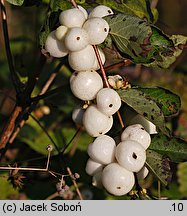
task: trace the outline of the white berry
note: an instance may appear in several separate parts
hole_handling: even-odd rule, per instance
[[[156,126],[151,122],[142,116],[143,115],[138,114],[132,118],[130,122],[130,124],[141,124],[149,134],[157,134]]]
[[[95,105],[92,105],[88,107],[84,114],[83,119],[83,124],[85,128],[85,129],[89,135],[93,137],[97,137],[103,135],[108,132],[111,128],[113,124],[113,117],[111,116],[107,116],[99,111]]]
[[[129,140],[133,140],[138,142],[145,148],[143,149],[147,149],[151,143],[151,138],[148,132],[147,133],[143,126],[139,124],[134,124],[136,125],[131,125],[126,128],[121,135],[121,139],[122,141]]]
[[[96,7],[90,12],[89,17],[89,18],[96,17],[101,17],[99,18],[114,14],[111,8],[108,7],[104,5],[100,5]]]
[[[106,165],[110,163],[114,162],[115,157],[115,153],[116,145],[114,139],[109,136],[105,135],[104,135],[97,137],[94,141],[94,142],[89,144],[88,147],[87,151],[89,156],[94,160],[102,164]]]
[[[144,165],[141,170],[138,172],[137,171],[137,175],[136,173],[138,179],[141,180],[141,179],[145,179],[149,173],[149,171]]]
[[[91,100],[95,99],[96,95],[101,88],[103,87],[103,83],[102,79],[99,74],[95,71],[94,70],[90,70],[88,71],[84,71],[74,72],[71,77],[70,80],[70,87],[73,94],[78,98],[82,100]]]
[[[49,52],[50,55],[54,57],[59,58],[66,56],[68,53],[68,52],[63,42],[62,42],[58,40],[57,39],[55,35],[55,31],[52,31],[48,36],[46,41],[45,44],[45,48],[47,52]]]
[[[81,10],[77,8],[72,8],[74,9],[69,9],[64,11],[60,13],[59,20],[60,24],[65,26],[69,28],[78,27],[82,27],[82,26],[86,19],[84,14]]]
[[[69,64],[73,70],[78,71],[80,71],[94,69],[94,63],[95,65],[96,56],[93,47],[90,45],[87,46],[87,47],[79,51],[75,52],[70,52],[68,58]]]
[[[88,13],[87,12],[82,6],[78,5],[78,7],[77,5],[78,9],[82,11],[85,17],[86,20],[88,17]]]
[[[107,36],[109,31],[109,26],[107,22],[104,19],[100,18],[90,18],[84,23],[83,27],[87,32],[89,36],[89,43],[93,45],[95,45],[103,43]]]
[[[79,106],[75,108],[72,113],[72,119],[76,124],[81,125],[82,125],[83,115],[85,111],[82,107]]]
[[[96,162],[90,158],[89,158],[87,162],[85,170],[87,174],[92,176],[96,174],[98,172],[99,172],[103,170],[103,165],[97,162]]]
[[[92,185],[98,188],[102,188],[103,187],[102,180],[102,171],[97,172],[93,177],[92,180]]]
[[[142,146],[142,145],[135,141],[130,140],[126,140],[118,144],[117,148],[116,146],[116,151],[115,155],[117,160],[119,164],[128,170],[134,172],[138,172],[144,166],[146,159],[146,154],[145,150]]]
[[[55,37],[56,35],[57,40],[59,40],[63,41],[65,37],[68,30],[69,29],[65,26],[62,26],[62,25],[58,27],[55,32]]]
[[[112,163],[108,165],[103,169],[102,177],[102,181],[103,185],[109,193],[110,193],[117,196],[121,196],[126,194],[131,191],[135,183],[135,181],[134,174],[131,172],[120,166],[120,165],[116,163]]]
[[[114,113],[118,111],[121,106],[121,99],[117,92],[115,90],[108,88],[102,88],[98,93],[96,98],[97,104],[98,109],[105,114],[109,116],[114,114]]]
[[[87,32],[83,29],[79,27],[73,27],[75,28],[71,28],[68,32],[65,37],[64,42],[65,45],[68,50],[73,52],[75,51],[79,51],[85,48],[88,44],[88,36]]]

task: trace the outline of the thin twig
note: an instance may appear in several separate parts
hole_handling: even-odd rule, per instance
[[[157,7],[157,5],[159,0],[152,0],[151,5],[151,7],[152,9]]]
[[[93,45],[94,50],[99,64],[103,79],[104,79],[104,82],[107,88],[110,88],[109,82],[108,81],[105,70],[103,65],[102,62],[97,46]],[[117,113],[119,120],[120,123],[122,128],[122,130],[125,126],[122,119],[121,115],[119,111],[117,111]]]
[[[43,95],[48,89],[56,77],[59,71],[63,64],[61,61],[54,70],[45,84],[38,95]],[[19,125],[14,132],[11,137],[9,141],[9,143],[13,143],[14,140],[20,131],[22,127],[23,127],[26,122],[27,121],[23,119],[20,123]],[[28,113],[29,112],[30,113],[34,110],[36,106],[38,101],[34,103],[33,103],[29,109]]]
[[[57,192],[56,192],[52,194],[45,199],[47,200],[51,200],[57,197],[59,197],[59,193]]]
[[[37,122],[37,123],[41,128],[50,140],[58,151],[60,151],[57,145],[53,139],[45,128],[40,122],[40,121],[31,114],[30,115],[33,120]]]
[[[0,170],[14,170],[29,171],[42,171],[44,172],[49,171],[45,168],[35,168],[21,167],[0,167]]]
[[[6,144],[8,141],[15,127],[15,122],[17,118],[21,112],[22,111],[22,107],[18,106],[15,106],[15,107],[10,117],[8,122],[5,127],[1,135],[0,140],[0,149],[4,148],[6,145]]]
[[[62,149],[61,154],[65,154],[64,153],[66,150],[77,136],[78,135],[82,132],[82,128],[80,126],[76,132],[67,145],[64,145],[66,146]]]
[[[73,0],[70,0],[70,1],[73,6],[73,7],[78,8],[78,7],[77,3]]]
[[[7,59],[11,76],[12,82],[17,93],[17,94],[20,93],[20,86],[22,86],[22,84],[15,70],[14,63],[13,64],[13,59],[10,46],[10,43],[8,30],[7,19],[6,10],[4,2],[4,0],[0,0],[1,14],[2,23],[4,38],[6,51]]]
[[[132,64],[132,61],[131,61],[127,59],[124,60],[118,63],[111,65],[110,65],[106,67],[104,67],[104,69],[106,72],[112,70],[117,69],[121,67],[127,66]],[[100,69],[99,73],[101,71]]]
[[[70,176],[75,188],[78,195],[80,199],[80,200],[84,200],[83,199],[82,195],[79,189],[75,179],[74,178],[70,168],[68,167],[66,168],[69,175]]]
[[[50,161],[51,153],[51,151],[48,151],[48,155],[47,160],[46,168],[48,171]]]
[[[98,50],[97,46],[93,45],[94,50],[99,64],[100,68],[104,81],[105,86],[108,88],[110,88],[109,82],[108,82],[105,70],[103,66],[101,58]]]

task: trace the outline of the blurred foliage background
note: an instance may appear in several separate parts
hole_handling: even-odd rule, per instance
[[[47,7],[46,0],[40,6],[26,7],[17,7],[6,3],[11,48],[14,58],[16,69],[18,71],[22,81],[26,82],[28,74],[36,70],[38,65],[40,55],[39,40],[39,33],[46,17]],[[182,104],[182,108],[178,116],[171,119],[167,119],[168,125],[172,130],[174,134],[186,140],[187,142],[187,70],[187,51],[184,51],[178,60],[172,65],[170,69],[162,71],[156,71],[139,65],[120,68],[111,72],[125,76],[130,83],[145,86],[161,86],[171,90],[181,97]],[[64,87],[60,93],[46,99],[41,100],[33,114],[45,128],[61,150],[69,142],[77,131],[77,126],[71,121],[71,113],[73,109],[79,102],[71,93],[69,87],[69,79],[71,72],[69,67],[63,65],[52,86],[54,88],[63,85]],[[46,158],[47,154],[46,147],[51,142],[47,135],[33,119],[31,117],[28,121],[9,148],[5,156],[0,162],[1,166],[9,164],[12,165],[16,162],[20,167],[44,167],[46,163]],[[27,177],[23,179],[24,184],[21,189],[16,189],[12,187],[11,181],[7,181],[8,172],[0,171],[0,199],[45,199],[56,192],[56,183],[60,180],[47,173],[35,172],[23,172],[23,176]],[[71,168],[73,172],[79,173],[81,177],[77,182],[85,199],[115,199],[117,198],[108,194],[103,190],[94,188],[91,184],[91,178],[85,172],[85,165],[88,158],[86,151],[87,146],[93,139],[81,130],[66,151],[64,158],[66,162]],[[186,15],[187,1],[183,0],[160,0],[157,7],[159,12],[159,19],[156,25],[160,27],[166,34],[178,34],[187,35],[187,19]],[[2,130],[14,106],[15,93],[11,81],[6,56],[2,28],[2,24],[0,21],[0,130]],[[182,199],[187,198],[187,173],[183,171],[187,168],[186,162],[173,167],[174,173],[172,182],[169,189],[161,188],[161,197],[169,199]],[[37,94],[54,69],[59,64],[59,60],[48,59],[41,72],[40,79],[33,92],[33,96]],[[157,182],[151,174],[147,179],[141,182],[142,187],[147,188],[153,197],[158,197],[157,186]],[[57,153],[54,149],[52,158],[50,162],[50,168],[58,172],[66,174],[65,165],[58,157]],[[66,199],[73,197],[76,198],[76,194],[72,188],[73,193],[62,197]],[[71,179],[66,178],[68,185],[72,185]],[[129,199],[128,195],[119,198],[122,199]],[[64,64],[68,66],[66,59],[62,59]],[[56,199],[61,199],[57,195]],[[111,64],[108,60],[107,65]]]

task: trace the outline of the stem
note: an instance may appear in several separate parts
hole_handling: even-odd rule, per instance
[[[73,7],[78,8],[78,7],[77,3],[73,0],[70,0],[70,1],[73,6]]]
[[[50,135],[49,134],[47,130],[45,128],[39,121],[39,120],[35,118],[31,113],[30,115],[33,119],[33,120],[37,122],[37,123],[41,128],[50,140],[53,144],[57,150],[58,152],[59,150],[59,149],[57,145]]]
[[[26,168],[16,167],[0,167],[0,170],[14,170],[29,171],[45,171],[43,172],[49,171],[47,169],[39,168],[30,168],[24,167]]]
[[[47,200],[51,200],[57,197],[59,197],[59,193],[57,192],[56,192],[52,194],[45,199]]]
[[[84,200],[83,199],[82,195],[79,189],[75,179],[74,178],[70,168],[69,167],[65,168],[67,169],[69,176],[70,176],[73,183],[76,189],[76,191],[80,199],[80,200]]]
[[[110,88],[110,86],[108,82],[105,70],[103,66],[102,62],[98,49],[96,45],[93,45],[94,50],[96,54],[97,59],[100,66],[100,68],[104,81],[105,84],[107,88]]]
[[[56,77],[59,71],[63,64],[61,61],[54,70],[45,84],[41,90],[38,96],[44,94],[48,89]],[[14,140],[19,132],[26,122],[27,121],[23,119],[20,123],[18,127],[17,127],[15,131],[11,137],[9,143],[13,143]],[[28,112],[30,113],[34,110],[36,106],[38,101],[36,101],[30,106],[32,107],[30,107]]]
[[[46,167],[47,171],[48,170],[50,161],[51,151],[49,151],[48,154],[47,162]]]
[[[1,15],[3,31],[5,44],[6,52],[7,59],[10,72],[12,81],[13,84],[17,94],[20,93],[20,87],[22,84],[19,79],[16,73],[13,61],[12,53],[11,52],[9,36],[8,29],[7,20],[6,9],[4,4],[4,0],[0,0],[1,11]]]
[[[157,7],[158,1],[160,0],[153,0],[151,3],[151,7],[152,9]]]
[[[130,60],[126,59],[121,62],[111,65],[108,66],[104,68],[106,72],[107,71],[108,71],[120,68],[121,67],[131,65],[132,63]]]
[[[6,144],[8,141],[15,127],[15,122],[17,118],[22,110],[22,107],[18,106],[16,106],[13,111],[10,117],[8,122],[3,130],[2,134],[0,138],[0,149],[4,148],[6,145]]]
[[[103,66],[102,62],[97,46],[93,45],[94,50],[99,64],[100,68],[104,81],[105,84],[107,88],[110,88],[109,82],[108,82],[104,66]],[[119,111],[117,111],[117,113],[119,120],[120,123],[122,128],[122,130],[125,126],[122,119],[121,115]]]

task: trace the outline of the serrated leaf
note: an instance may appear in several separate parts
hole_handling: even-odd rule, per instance
[[[10,2],[8,3],[18,6],[24,5],[23,4],[25,0],[7,0],[7,2]]]
[[[183,163],[178,164],[177,176],[178,176],[179,189],[180,193],[185,197],[187,196],[187,183],[186,185],[187,181],[187,162]]]
[[[151,150],[147,150],[146,153],[146,165],[149,170],[160,180],[163,185],[167,186],[168,184],[171,180],[172,173],[171,172],[170,163],[168,159],[164,157],[160,154],[156,152]]]
[[[153,100],[155,101],[162,111],[165,117],[171,116],[178,113],[181,106],[181,101],[179,96],[166,89],[160,87],[152,88],[141,88],[139,87],[138,89],[143,92],[149,97]]]
[[[169,135],[169,133],[165,125],[165,121],[163,112],[162,111],[155,101],[149,97],[143,92],[137,88],[130,88],[132,89],[120,90],[117,91],[121,98],[121,100],[134,109],[135,111],[143,116],[154,124],[156,125],[156,127],[160,129],[164,134]]]
[[[145,47],[149,41],[147,41],[152,33],[151,28],[146,21],[144,21],[136,16],[120,14],[116,14],[118,15],[110,16],[106,17],[105,19],[109,24],[110,28],[110,32],[109,33],[113,41],[117,47],[120,51],[122,53],[137,63],[140,62],[150,62],[150,58],[149,57],[145,57],[143,47]]]
[[[156,9],[153,9],[151,10],[149,1],[145,0],[128,0],[119,2],[111,0],[97,0],[95,1],[99,4],[102,4],[110,7],[113,9],[123,13],[127,15],[134,15],[143,19],[146,18],[150,22],[156,23],[158,17],[158,13]]]
[[[149,149],[153,150],[165,156],[169,157],[172,162],[182,162],[187,160],[187,142],[179,138],[173,137],[169,137],[163,134],[159,133],[160,134],[153,135],[152,139],[151,144],[149,147]]]

